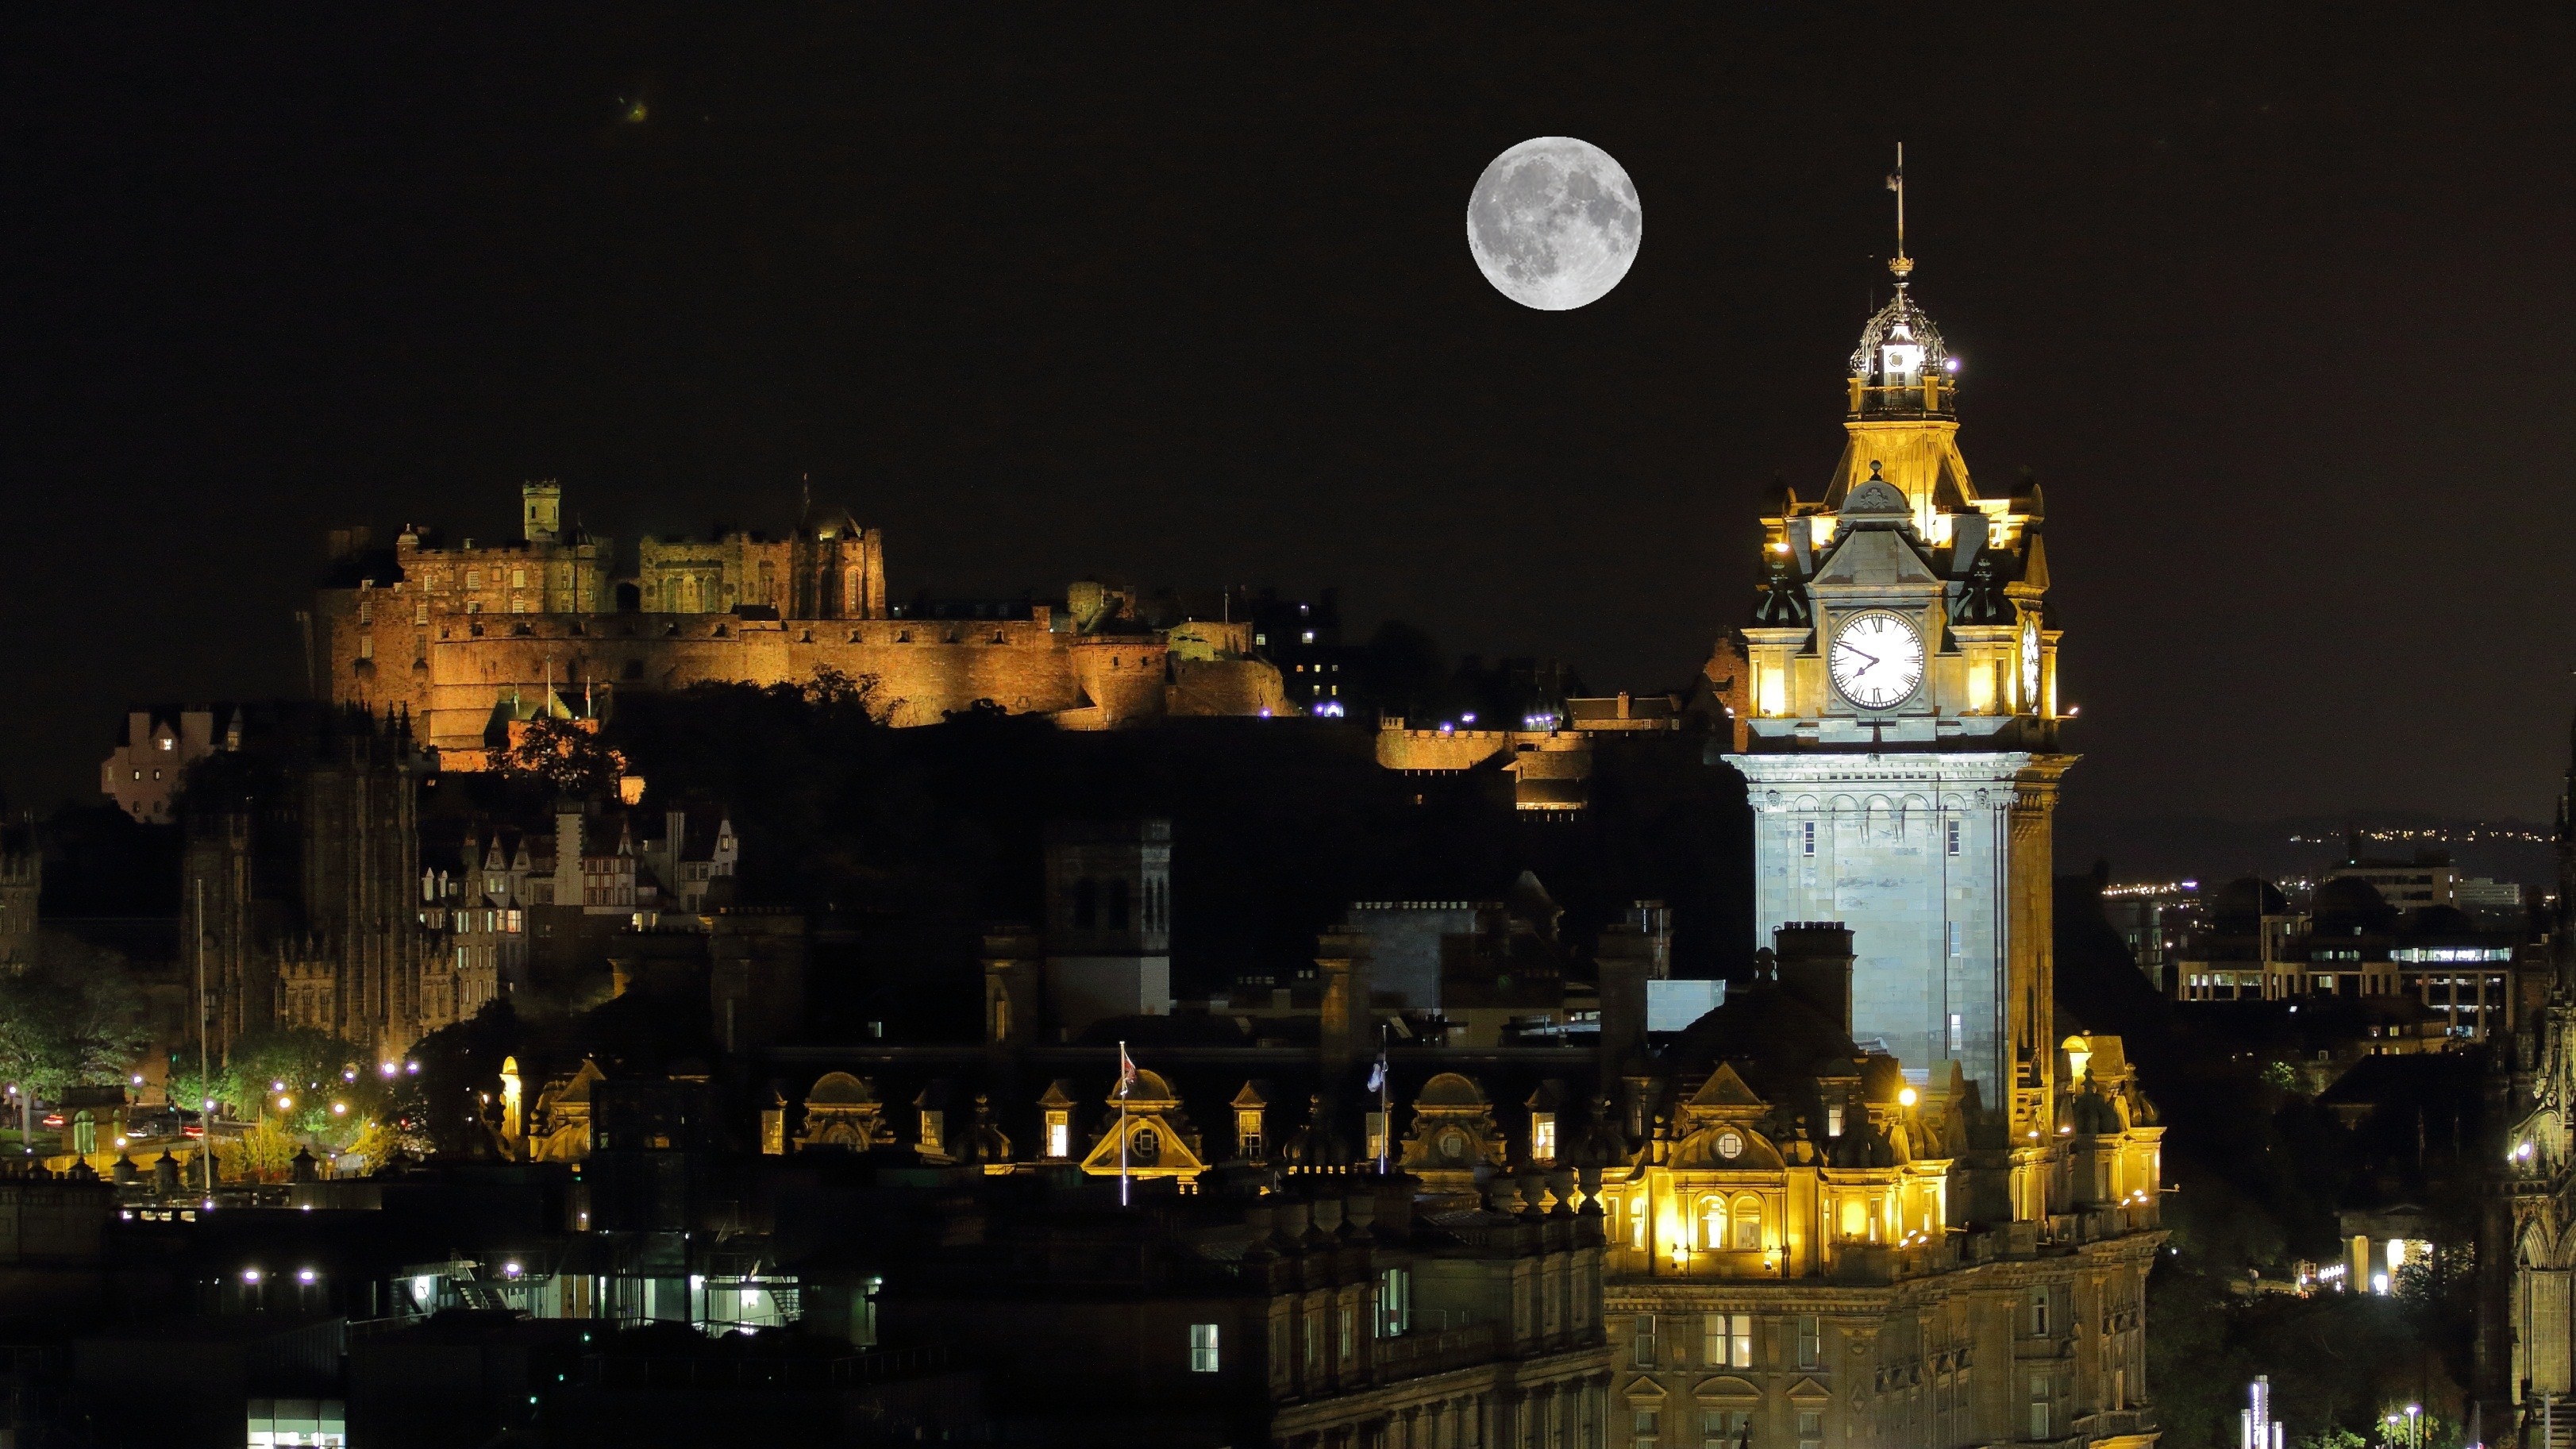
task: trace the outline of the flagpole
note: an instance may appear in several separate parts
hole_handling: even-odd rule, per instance
[[[1120,1071],[1118,1090],[1120,1113],[1119,1136],[1119,1171],[1120,1197],[1122,1208],[1129,1205],[1127,1096],[1131,1070],[1126,1044],[1123,1040],[1119,1043]]]
[[[1390,1092],[1387,1057],[1386,1027],[1381,1025],[1381,1050],[1377,1072],[1381,1110],[1380,1147],[1378,1165],[1381,1177],[1385,1176],[1388,1170],[1392,1131]]]

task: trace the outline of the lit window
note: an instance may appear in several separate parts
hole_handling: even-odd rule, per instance
[[[1750,1314],[1712,1313],[1705,1315],[1704,1341],[1704,1360],[1708,1367],[1753,1368],[1752,1349],[1753,1318]]]
[[[166,735],[158,740],[158,748],[165,752],[171,752],[174,748],[174,740]]]
[[[1758,1251],[1761,1245],[1761,1205],[1758,1198],[1747,1196],[1738,1198],[1733,1209],[1733,1247],[1739,1251]]]
[[[1844,1109],[1840,1104],[1827,1107],[1827,1130],[1829,1136],[1838,1137],[1843,1134]]]
[[[1191,1324],[1189,1332],[1191,1371],[1197,1373],[1214,1373],[1220,1370],[1219,1326],[1215,1324]]]
[[[1063,1158],[1070,1155],[1070,1136],[1069,1113],[1058,1110],[1047,1113],[1047,1155],[1054,1158]]]
[[[1533,1161],[1540,1164],[1548,1164],[1554,1161],[1556,1149],[1556,1126],[1552,1113],[1539,1112],[1533,1114],[1531,1147]]]

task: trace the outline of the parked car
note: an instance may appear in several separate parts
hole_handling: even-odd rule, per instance
[[[179,1136],[201,1136],[203,1130],[198,1120],[199,1114],[172,1107],[136,1108],[127,1115],[126,1134],[130,1140]]]

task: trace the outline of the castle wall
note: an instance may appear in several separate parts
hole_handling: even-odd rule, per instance
[[[1244,656],[1249,625],[1192,621],[1172,631],[1087,632],[1117,625],[1106,591],[1075,589],[1096,607],[1073,628],[1042,605],[1021,619],[894,618],[887,602],[883,535],[838,515],[813,512],[784,540],[739,531],[708,539],[644,538],[633,577],[618,577],[611,540],[560,529],[560,499],[550,484],[524,489],[530,541],[435,548],[417,528],[400,535],[391,568],[362,563],[359,530],[340,540],[339,557],[357,564],[363,581],[320,591],[311,618],[315,691],[336,702],[409,713],[424,740],[450,753],[450,767],[474,767],[497,704],[537,708],[547,690],[681,689],[701,682],[806,683],[821,669],[875,682],[878,701],[896,725],[923,725],[987,700],[1012,713],[1049,713],[1071,728],[1105,728],[1177,715],[1258,715],[1288,708],[1275,665]]]

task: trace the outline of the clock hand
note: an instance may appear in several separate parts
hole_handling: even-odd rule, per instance
[[[1848,652],[1865,661],[1865,667],[1872,669],[1879,667],[1880,661],[1876,658],[1865,653],[1854,646],[1848,644],[1844,646]]]

